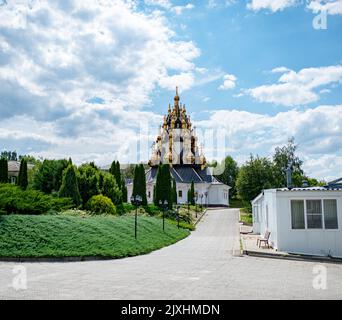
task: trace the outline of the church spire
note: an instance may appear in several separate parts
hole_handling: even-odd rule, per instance
[[[180,99],[178,91],[178,85],[176,88],[176,96],[174,98],[174,108],[177,118],[179,115],[179,103]]]

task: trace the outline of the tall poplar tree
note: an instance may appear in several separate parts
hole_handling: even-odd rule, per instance
[[[27,162],[25,158],[21,160],[20,164],[19,177],[18,175],[17,185],[21,187],[25,191],[28,185],[28,177],[27,166]]]
[[[156,188],[155,204],[159,205],[159,201],[168,201],[168,205],[171,210],[172,208],[172,195],[171,178],[169,166],[168,164],[164,164],[160,166],[159,167],[157,175]]]
[[[177,187],[175,179],[172,179],[172,203],[177,205]]]
[[[71,197],[76,207],[80,206],[81,202],[81,197],[79,191],[75,166],[74,166],[70,164],[65,170],[63,174],[63,178],[61,187],[59,191],[59,196],[62,197]]]
[[[8,183],[8,163],[7,159],[3,158],[1,158],[0,161],[0,183]]]
[[[146,186],[146,179],[145,170],[143,164],[140,164],[140,171],[139,175],[140,185],[140,190],[142,198],[142,205],[145,206],[149,203],[147,203]]]
[[[195,205],[195,190],[194,183],[192,180],[191,185],[191,186],[188,192],[188,201],[189,201],[191,205]]]
[[[127,196],[128,198],[128,193],[125,180],[123,176],[122,178],[121,184],[122,198],[122,202],[123,202],[127,203],[128,201]]]

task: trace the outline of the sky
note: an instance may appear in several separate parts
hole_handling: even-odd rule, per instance
[[[123,163],[148,160],[150,147],[169,104],[173,102],[176,86],[199,135],[208,159],[220,160],[229,153],[242,165],[251,154],[271,157],[275,147],[286,144],[292,135],[298,145],[298,154],[304,161],[304,170],[309,176],[328,181],[342,177],[342,0],[319,1],[301,0],[184,0],[86,0],[82,1],[0,0],[0,150],[15,150],[19,153],[46,158],[71,158],[78,164],[94,160],[99,165],[106,165],[116,159]],[[206,138],[214,130],[224,132],[224,145]]]

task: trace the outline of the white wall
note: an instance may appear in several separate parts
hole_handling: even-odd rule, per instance
[[[256,201],[252,203],[253,213],[253,232],[259,234],[264,235],[267,229],[271,233],[270,236],[269,241],[272,246],[277,249],[278,245],[277,240],[277,236],[278,232],[277,227],[276,201],[276,190],[271,189],[264,191],[264,196],[261,197]],[[255,214],[258,213],[258,215]]]
[[[221,184],[211,184],[209,188],[208,195],[208,199],[209,205],[216,205],[229,206],[229,187],[225,185]]]
[[[278,241],[278,248],[281,251],[313,255],[322,255],[327,256],[330,250],[331,256],[342,257],[342,190],[338,191],[295,191],[277,192],[278,230],[279,228]],[[291,199],[304,200],[310,199],[314,200],[327,199],[337,199],[337,204],[338,222],[339,226],[338,230],[313,229],[293,230],[291,222]]]
[[[204,207],[207,203],[210,205],[221,205],[225,206],[229,205],[229,187],[225,185],[220,184],[214,185],[206,183],[195,184],[195,191],[199,194],[203,194],[202,203]],[[191,184],[183,183],[177,183],[177,198],[178,204],[187,204],[187,193],[191,186]],[[154,184],[149,182],[146,189],[147,193],[147,200],[149,204],[153,204],[153,192]],[[133,189],[133,185],[127,185],[128,202],[132,195]],[[201,205],[201,199],[199,196],[196,204]],[[180,189],[182,192],[182,197],[179,197],[179,193]],[[205,196],[205,192],[209,193],[208,194],[208,200]],[[150,197],[148,196],[150,191]]]

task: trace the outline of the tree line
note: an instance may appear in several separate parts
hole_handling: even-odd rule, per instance
[[[218,167],[222,173],[216,176],[222,182],[232,187],[230,196],[233,198],[238,198],[249,204],[262,190],[272,188],[282,188],[287,187],[286,170],[290,167],[292,174],[292,178],[293,186],[297,187],[301,187],[305,181],[308,186],[314,186],[323,185],[326,183],[309,177],[304,173],[303,167],[303,161],[298,157],[297,152],[298,147],[295,143],[294,138],[291,138],[285,146],[276,147],[272,157],[261,157],[252,155],[240,168],[237,163],[231,156],[227,156],[224,160]]]
[[[101,194],[109,198],[116,205],[131,201],[127,197],[127,191],[125,178],[133,178],[133,196],[140,195],[142,199],[142,205],[147,207],[146,182],[145,168],[143,164],[130,165],[123,176],[119,161],[114,160],[108,172],[101,171],[94,163],[83,164],[77,168],[70,160],[47,160],[41,161],[25,156],[18,156],[21,160],[19,176],[16,183],[24,190],[30,185],[35,189],[55,196],[72,198],[76,207],[86,208],[88,202],[93,196]],[[216,175],[217,179],[231,187],[230,197],[240,199],[249,204],[263,189],[286,187],[286,169],[290,168],[292,172],[293,185],[299,187],[305,180],[308,186],[324,185],[324,183],[305,175],[303,168],[303,162],[297,155],[297,146],[293,138],[288,141],[287,145],[276,148],[272,157],[261,157],[252,155],[240,168],[237,163],[231,156],[227,156],[220,164],[214,164],[214,174],[219,168],[221,173]],[[156,180],[153,192],[153,203],[157,206],[162,202],[167,202],[170,208],[177,203],[177,188],[176,181],[172,178],[168,165],[161,165],[158,169]],[[3,152],[0,161],[0,183],[8,183],[8,165],[6,161],[19,158],[15,152]],[[188,204],[195,205],[195,189],[193,181],[187,193]],[[36,163],[29,175],[27,168],[28,161]]]
[[[20,168],[16,183],[22,190],[26,190],[30,184],[30,189],[41,191],[45,194],[63,198],[71,198],[75,207],[86,209],[89,201],[92,197],[100,194],[110,199],[114,205],[119,205],[127,201],[127,189],[125,184],[125,180],[121,173],[120,164],[118,161],[113,161],[108,173],[101,170],[93,163],[82,164],[79,168],[73,164],[71,159],[53,160],[46,159],[42,162],[36,160],[30,179],[28,172],[28,157],[21,156]],[[18,158],[16,152],[3,152],[0,161],[0,183],[9,183],[8,168],[8,161],[16,161]]]

